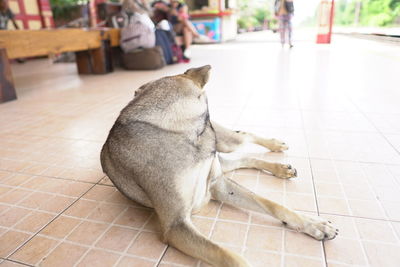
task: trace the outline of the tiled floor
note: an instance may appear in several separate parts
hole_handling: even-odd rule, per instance
[[[263,32],[239,38],[238,42],[216,45],[194,47],[192,64],[180,64],[149,72],[131,72],[120,70],[104,76],[77,76],[74,63],[50,65],[47,60],[33,60],[23,64],[14,64],[13,69],[19,100],[0,105],[0,266],[40,265],[49,266],[206,266],[201,263],[160,242],[157,219],[153,211],[125,199],[102,173],[99,163],[99,151],[113,122],[121,109],[133,96],[133,90],[147,81],[163,76],[183,72],[187,67],[208,64],[213,66],[212,75],[207,88],[212,118],[227,126],[281,139],[291,146],[287,153],[267,153],[262,147],[250,146],[238,153],[254,153],[261,158],[290,163],[298,169],[299,178],[285,181],[255,170],[242,170],[229,174],[238,182],[265,196],[305,213],[319,214],[331,220],[340,230],[340,234],[334,241],[320,242],[285,228],[273,218],[212,202],[200,213],[192,217],[200,231],[213,240],[245,256],[255,266],[372,266],[377,267],[400,266],[400,56],[398,46],[335,36],[333,45],[316,46],[306,38],[299,38],[293,50],[281,49],[275,37]]]

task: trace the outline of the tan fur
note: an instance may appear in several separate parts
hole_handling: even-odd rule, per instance
[[[160,220],[164,241],[187,254],[202,260],[214,266],[230,267],[235,266],[242,267],[251,266],[243,257],[222,247],[210,240],[195,229],[190,218],[192,214],[200,210],[211,198],[238,207],[271,215],[297,231],[305,233],[319,240],[335,238],[337,231],[329,222],[319,217],[303,215],[254,193],[224,176],[225,172],[240,168],[254,168],[269,172],[280,178],[289,178],[296,177],[297,173],[291,166],[248,157],[232,160],[223,159],[217,152],[231,153],[246,143],[255,143],[273,151],[283,151],[289,148],[284,143],[275,139],[266,139],[250,133],[232,131],[210,121],[204,87],[209,78],[210,65],[200,68],[190,69],[183,74],[165,78],[152,82],[140,87],[135,99],[124,108],[112,129],[101,152],[101,161],[104,171],[120,191],[128,197],[146,206],[154,208]]]

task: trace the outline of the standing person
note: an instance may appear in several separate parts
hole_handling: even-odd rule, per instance
[[[7,30],[8,28],[8,21],[11,20],[15,28],[15,29],[19,29],[18,24],[17,26],[16,22],[14,18],[14,15],[11,10],[8,6],[7,0],[0,0],[0,30]]]
[[[286,42],[286,34],[288,37],[288,43],[290,48],[294,47],[293,46],[292,41],[292,28],[291,19],[293,15],[294,11],[294,9],[293,0],[275,0],[275,14],[278,18],[279,22],[279,25],[280,37],[282,48]]]

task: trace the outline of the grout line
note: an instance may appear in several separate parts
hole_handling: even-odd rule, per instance
[[[341,214],[326,212],[321,212],[321,214],[328,215],[330,215],[342,217],[354,218],[370,220],[380,221],[391,222],[400,223],[400,221],[396,220],[385,219],[379,218],[372,218],[368,217],[358,216],[349,215]]]
[[[89,245],[89,249],[75,262],[73,266],[75,267],[76,266],[81,262],[90,251],[94,249],[98,249],[105,250],[104,248],[99,248],[95,247],[95,244],[104,237],[104,236],[107,232],[109,230],[114,226],[114,222],[120,218],[124,212],[128,210],[129,208],[129,206],[128,206],[118,214],[111,223],[109,223],[107,228],[98,236],[96,240],[93,241],[91,245]],[[100,201],[98,205],[94,208],[93,209],[86,217],[90,216],[95,210],[95,209],[103,203],[103,201]],[[64,239],[66,239],[72,232],[72,231],[66,235]],[[84,222],[82,221],[79,225],[80,225]],[[115,253],[114,250],[113,253]]]
[[[4,259],[4,261],[2,262],[0,262],[0,264],[7,262],[7,261],[15,263],[26,266],[33,267],[33,265],[27,264],[16,260],[8,259]]]
[[[248,240],[248,236],[251,224],[252,218],[252,212],[248,210],[247,209],[248,216],[247,225],[245,233],[245,236],[243,241],[243,245],[241,249],[241,254],[243,257],[245,252],[247,249],[247,245],[246,245]],[[255,191],[256,193],[259,185],[260,175],[260,171],[258,171],[257,174],[255,189],[256,189]]]
[[[112,266],[117,266],[120,261],[121,261],[124,256],[128,256],[133,254],[128,254],[127,252],[129,249],[138,238],[141,233],[145,232],[144,229],[144,228],[152,218],[155,214],[156,213],[152,213],[145,222],[142,226],[138,231],[138,232],[135,236],[128,244],[128,245],[122,253],[122,254],[115,264]],[[161,258],[160,257],[157,261],[157,263],[160,262]],[[162,256],[164,253],[163,251]],[[129,210],[129,207],[128,208]]]
[[[13,255],[21,248],[31,240],[37,235],[46,227],[55,220],[62,215],[63,211],[64,212],[78,201],[81,197],[92,189],[95,185],[94,185],[91,187],[79,197],[64,209],[59,213],[49,222],[42,227],[37,231],[33,235],[11,252],[7,257],[7,259]]]
[[[48,239],[53,240],[58,242],[56,246],[50,251],[54,251],[55,248],[60,244],[64,243],[86,248],[89,250],[90,250],[92,246],[90,245],[89,245],[78,243],[74,241],[65,240],[56,238],[56,237],[47,236],[42,234],[38,234],[39,237],[42,237]],[[123,253],[118,251],[115,251],[110,249],[98,247],[96,247],[96,250],[107,252],[118,255],[123,256]],[[139,256],[131,254],[128,254],[128,256],[134,258],[138,258],[143,259],[149,261],[156,262],[156,260],[152,258],[142,257],[144,256]],[[51,252],[47,254],[46,255],[43,259],[47,257]],[[35,264],[35,266],[38,266],[38,264]]]
[[[282,241],[281,252],[282,250],[281,257],[281,267],[284,267],[285,265],[285,260],[286,250],[285,252],[286,244],[286,227],[282,227],[281,225],[280,229],[282,229]],[[283,201],[282,205],[285,206],[286,206],[287,200],[286,202],[287,190],[287,184],[288,180],[284,179],[286,180],[281,181],[283,182]]]
[[[350,214],[354,215],[350,205],[349,200],[346,195],[340,176],[338,169],[335,163],[336,162],[332,160],[332,165],[333,163],[335,175],[339,178],[338,181],[343,193],[345,194],[345,199],[348,209],[350,212]],[[367,263],[367,266],[370,266],[367,254],[363,245],[359,231],[358,227],[355,224],[354,218],[353,220],[352,218],[353,223],[353,227],[356,229],[358,237],[358,240],[357,240],[360,245],[362,249],[363,256]],[[366,177],[365,177],[369,186],[368,178]],[[365,175],[363,176],[366,176],[364,172],[361,172]],[[357,165],[358,167],[360,166],[358,165]]]
[[[301,118],[303,135],[306,146],[308,158],[309,169],[311,173],[311,177],[313,189],[314,200],[316,207],[318,217],[320,214],[320,209],[319,209],[317,193],[316,188],[314,174],[312,166],[312,161],[310,155],[308,138],[307,137],[307,129],[305,129],[305,125],[304,112],[303,110],[300,110],[300,114]],[[322,247],[322,259],[325,265],[325,267],[328,267],[327,257],[325,245],[325,241],[321,241]],[[301,106],[301,101],[298,94],[297,93],[297,98],[299,106]]]
[[[165,249],[162,254],[157,263],[155,267],[159,267],[159,266],[162,262],[162,260],[164,257],[167,251],[170,246],[168,243],[166,247],[165,248]]]

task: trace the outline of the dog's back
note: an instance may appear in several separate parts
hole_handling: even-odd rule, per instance
[[[177,205],[184,200],[178,198],[176,192],[185,186],[185,190],[192,186],[194,190],[198,190],[198,180],[206,181],[215,152],[215,134],[210,123],[206,98],[201,86],[196,79],[196,75],[205,75],[200,72],[193,75],[181,75],[163,78],[146,84],[139,89],[136,97],[124,108],[111,130],[101,153],[101,161],[103,170],[119,190],[130,198],[146,206],[155,207],[168,203],[168,205]],[[199,177],[186,177],[184,181],[181,180],[187,170],[192,170],[199,167]],[[207,185],[203,185],[205,193]],[[196,195],[196,191],[188,194]]]

